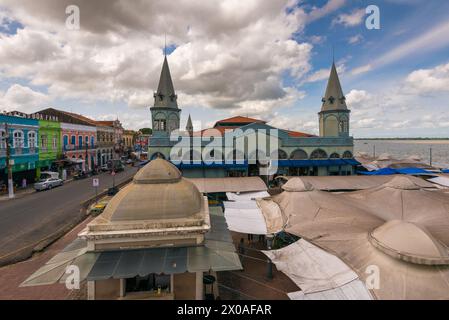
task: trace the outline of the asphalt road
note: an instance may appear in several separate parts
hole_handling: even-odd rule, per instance
[[[23,198],[0,202],[0,266],[25,259],[31,256],[35,247],[44,240],[61,230],[78,222],[85,216],[82,206],[83,202],[95,196],[95,190],[92,186],[92,177],[81,180],[76,180],[48,191],[37,192],[24,196]],[[137,168],[126,166],[125,171],[115,174],[115,183],[118,184],[130,178],[137,172]],[[112,186],[113,177],[107,173],[103,173],[97,176],[100,180],[99,193]]]

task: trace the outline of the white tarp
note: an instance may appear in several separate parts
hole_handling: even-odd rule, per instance
[[[305,294],[334,289],[338,288],[358,278],[357,274],[337,257],[302,239],[282,249],[267,251],[262,251],[276,266],[278,270],[286,274]]]
[[[439,177],[431,178],[432,179],[427,179],[427,181],[437,184],[442,186],[449,187],[449,178],[440,176]]]
[[[373,299],[371,295],[363,283],[363,282],[357,279],[350,282],[338,288],[318,292],[308,293],[304,293],[303,291],[299,291],[288,293],[289,298],[292,300],[371,300]]]
[[[260,191],[258,192],[251,192],[239,193],[239,194],[228,192],[226,193],[228,200],[233,201],[244,201],[253,200],[257,198],[269,197],[270,196],[268,192],[264,191]]]
[[[267,234],[267,228],[264,217],[261,211],[258,207],[255,201],[241,201],[233,202],[225,201],[224,203],[225,209],[224,214],[229,230],[242,233],[254,234],[259,235],[263,235]]]

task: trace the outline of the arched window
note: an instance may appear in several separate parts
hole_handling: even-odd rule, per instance
[[[271,155],[271,159],[274,160],[283,160],[288,159],[288,155],[287,154],[284,150],[279,149],[277,150],[272,152]]]
[[[332,159],[339,159],[340,157],[340,155],[339,154],[334,152],[334,153],[331,154],[329,158]]]
[[[308,155],[307,154],[304,150],[300,149],[297,149],[293,151],[290,157],[290,159],[295,160],[301,160],[308,159]]]
[[[34,131],[29,131],[28,134],[28,146],[29,148],[33,148],[37,146],[36,132]]]
[[[71,138],[71,145],[74,146],[75,146],[76,142],[76,138],[75,135],[72,135]]]
[[[346,119],[345,117],[341,119],[339,128],[340,132],[346,133],[347,131],[348,133],[348,122],[347,117]]]
[[[83,138],[80,134],[80,136],[78,136],[78,146],[81,147],[83,146]]]
[[[151,157],[150,160],[153,160],[158,158],[165,159],[165,157],[162,153],[158,152],[154,153]]]
[[[349,159],[347,158],[353,158],[353,154],[349,151],[345,151],[343,154],[343,158]]]
[[[65,135],[63,137],[63,145],[66,146],[68,145],[68,137],[69,136]]]
[[[328,158],[327,154],[324,150],[320,149],[315,149],[311,154],[310,159],[326,159]]]
[[[85,144],[88,145],[89,145],[89,136],[85,136]]]
[[[17,130],[13,132],[13,147],[16,148],[20,148],[24,147],[24,136],[22,131],[21,130]]]
[[[6,149],[6,134],[5,130],[0,130],[0,149]]]
[[[93,147],[95,144],[95,140],[94,136],[91,136],[91,146]]]

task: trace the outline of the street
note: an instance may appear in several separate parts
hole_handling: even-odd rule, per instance
[[[37,245],[59,231],[80,221],[85,213],[81,211],[81,204],[95,195],[95,190],[92,186],[92,177],[81,180],[76,180],[51,190],[29,194],[23,198],[0,202],[0,265],[22,260],[30,256]],[[138,168],[126,166],[125,171],[115,174],[115,181],[116,185],[130,178],[136,173]],[[112,186],[113,177],[108,173],[103,173],[95,177],[100,179],[99,193]]]

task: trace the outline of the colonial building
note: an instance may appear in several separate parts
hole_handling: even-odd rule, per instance
[[[38,120],[34,119],[27,115],[23,114],[10,115],[0,114],[0,181],[7,182],[7,143],[9,143],[10,149],[10,160],[12,165],[12,169],[14,182],[20,186],[23,178],[30,182],[34,181],[36,176],[36,169],[39,164],[39,146],[38,142],[39,130],[39,124]]]
[[[114,128],[110,126],[104,125],[101,122],[95,121],[96,126],[97,130],[97,162],[98,166],[107,165],[108,161],[112,160],[114,155],[115,139],[115,135]]]
[[[97,129],[95,124],[92,120],[77,114],[50,108],[37,112],[40,114],[51,116],[55,116],[59,118],[61,129],[62,152],[65,157],[72,162],[77,163],[82,171],[92,170],[97,164],[97,148],[96,141]]]
[[[123,139],[124,147],[126,152],[132,152],[134,149],[135,142],[137,133],[135,131],[131,130],[124,130],[123,133]]]
[[[178,106],[177,97],[170,73],[167,58],[165,56],[162,68],[158,88],[154,95],[154,104],[151,109],[153,131],[148,149],[149,159],[159,157],[169,159],[181,169],[186,177],[216,177],[273,174],[262,172],[261,168],[271,166],[275,160],[277,169],[276,174],[293,175],[350,175],[354,173],[354,168],[358,163],[353,158],[353,140],[349,132],[349,111],[346,105],[345,97],[342,90],[335,65],[333,64],[319,115],[320,136],[316,136],[309,134],[272,127],[262,120],[239,116],[219,121],[211,128],[194,133],[190,115],[185,131],[179,133],[179,139],[169,138],[180,129],[180,116],[181,110]],[[269,154],[258,149],[251,151],[246,143],[242,153],[237,147],[239,138],[249,139],[253,134],[262,131],[267,133],[267,144],[276,145],[276,150],[269,148]],[[184,136],[190,136],[190,150],[174,151],[173,147],[179,146]],[[214,147],[210,153],[208,145],[213,136],[214,143],[222,146],[222,150]],[[231,137],[233,150],[225,149],[226,139]],[[205,156],[220,160],[213,163],[203,161]],[[236,161],[239,156],[241,161]]]
[[[121,123],[117,118],[116,120],[108,121],[96,121],[97,126],[98,125],[105,126],[113,128],[114,134],[114,152],[113,157],[114,159],[118,159],[123,155],[124,151],[124,145],[123,136],[124,130]]]

